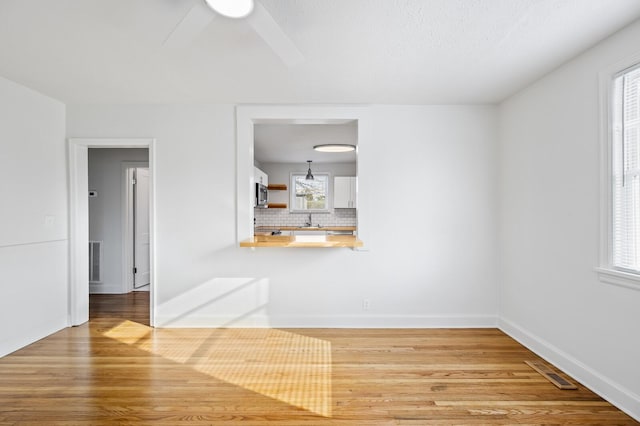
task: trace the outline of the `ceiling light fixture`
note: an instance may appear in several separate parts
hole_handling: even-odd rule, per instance
[[[348,152],[354,151],[356,147],[354,145],[346,144],[323,144],[314,146],[314,150],[324,152],[331,152],[335,153]]]
[[[313,175],[310,167],[312,160],[307,160],[308,165],[308,170],[307,174],[305,178],[305,180],[314,180],[314,176]]]
[[[238,19],[239,18],[244,18],[252,12],[254,8],[254,0],[205,0],[205,3],[213,10],[217,13],[226,17]]]

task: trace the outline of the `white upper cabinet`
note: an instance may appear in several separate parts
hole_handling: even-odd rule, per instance
[[[263,185],[268,186],[268,175],[264,172],[256,167],[254,167],[254,178],[256,183],[259,183]]]
[[[357,208],[357,178],[351,176],[343,177],[334,177],[334,208]]]

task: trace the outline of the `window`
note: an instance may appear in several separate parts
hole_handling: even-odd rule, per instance
[[[607,218],[602,241],[606,241],[607,247],[603,247],[602,266],[599,270],[601,281],[613,283],[640,289],[640,63],[615,74],[610,74],[608,85],[607,107],[608,117],[606,141],[607,151],[602,153],[608,163],[602,167],[608,172],[604,181],[605,194],[603,216]]]
[[[306,180],[306,173],[291,173],[291,198],[290,203],[291,207],[291,211],[323,211],[325,212],[329,210],[329,175],[325,173],[314,173],[314,180]]]
[[[612,202],[612,266],[618,269],[640,274],[640,120],[639,109],[640,65],[616,77],[614,81],[612,101]]]

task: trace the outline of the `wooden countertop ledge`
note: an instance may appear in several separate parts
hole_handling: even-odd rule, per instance
[[[283,231],[347,231],[355,231],[357,227],[353,226],[329,226],[315,227],[317,226],[310,227],[288,226],[259,226],[255,228],[256,232],[267,232],[280,230]]]
[[[252,238],[247,239],[240,242],[240,247],[273,247],[296,248],[348,248],[363,247],[363,242],[353,235],[293,235],[289,236],[277,235],[257,235]]]

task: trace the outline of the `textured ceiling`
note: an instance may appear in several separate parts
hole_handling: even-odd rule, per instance
[[[236,103],[493,103],[501,100],[640,16],[640,0],[259,0],[303,55],[303,62],[288,68],[246,21],[216,17],[190,44],[177,48],[163,47],[163,42],[197,0],[0,0],[0,75],[69,103],[223,102]]]

